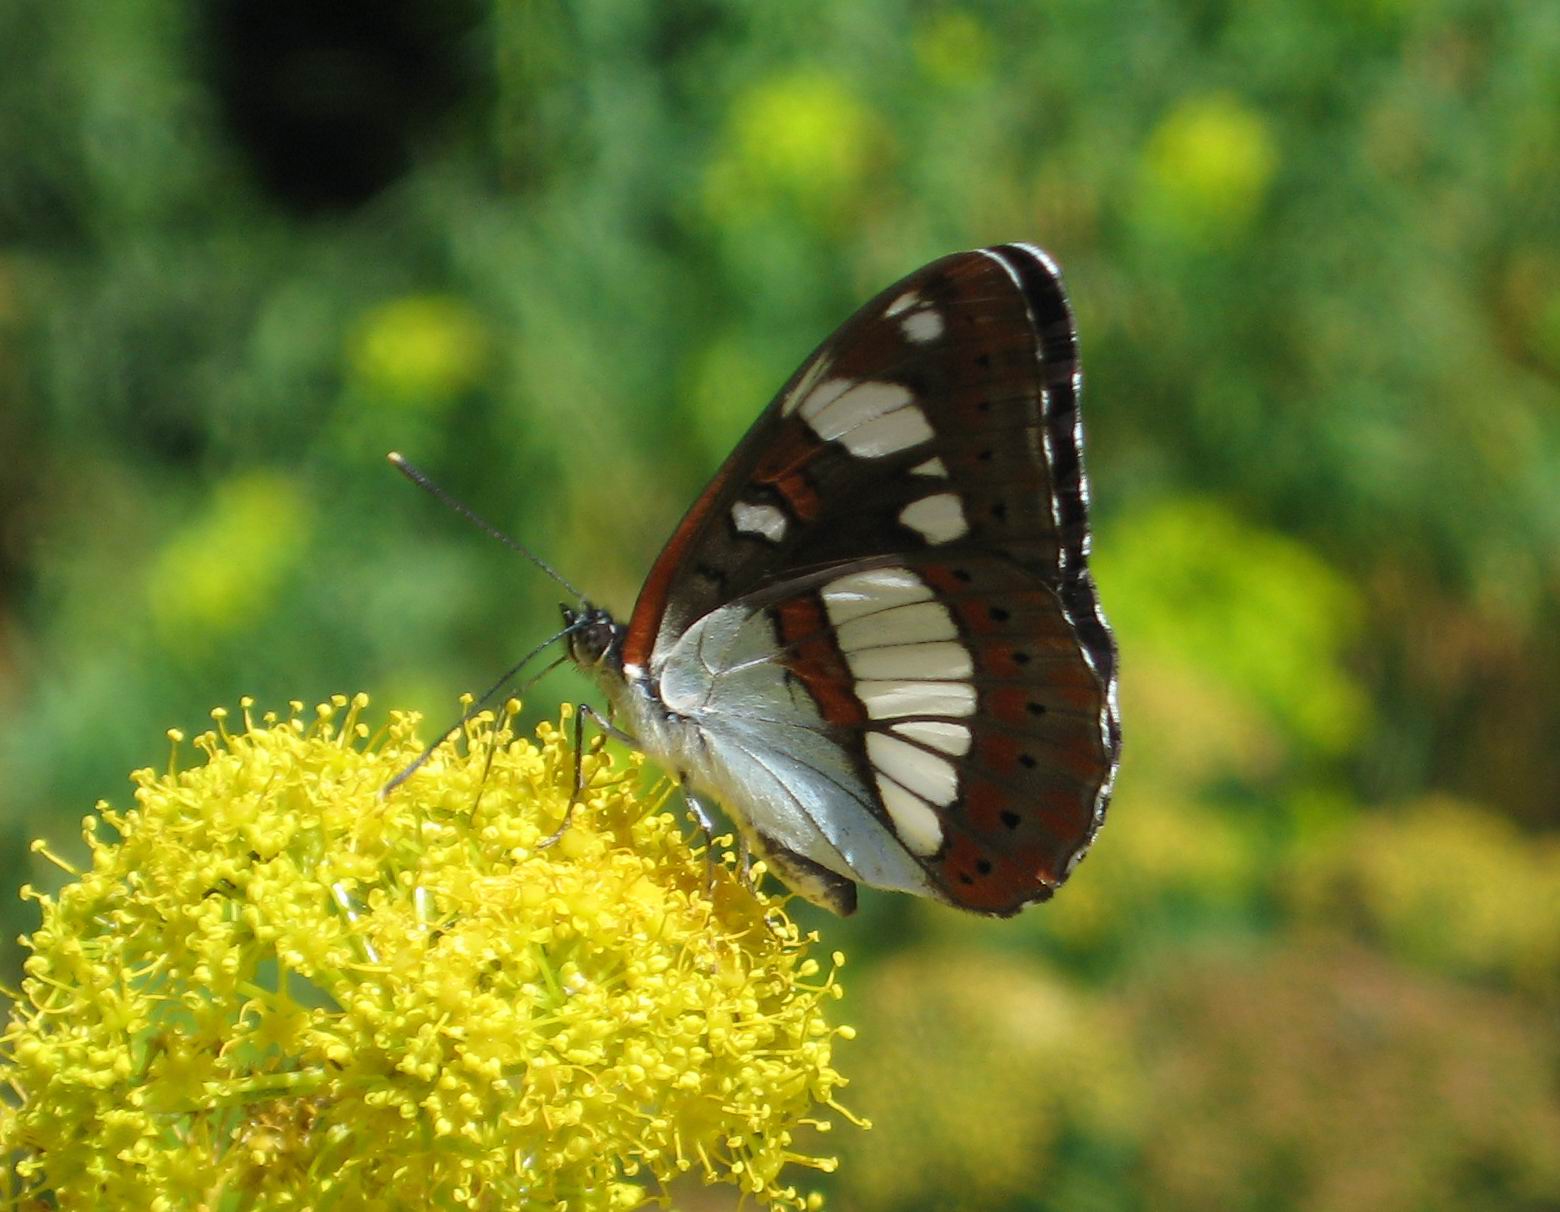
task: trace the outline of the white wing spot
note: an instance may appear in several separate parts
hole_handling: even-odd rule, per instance
[[[976,712],[976,698],[974,688],[968,683],[960,682],[889,679],[880,680],[864,679],[856,683],[855,690],[870,718],[877,719],[922,716],[969,717]]]
[[[911,468],[911,474],[949,479],[949,472],[940,457],[935,457]]]
[[[830,378],[817,383],[805,395],[799,398],[800,414],[809,420],[821,411],[826,409],[843,394],[853,386],[853,381],[845,378]]]
[[[933,597],[932,590],[915,574],[903,568],[881,568],[848,575],[830,582],[823,587],[821,594],[831,622],[837,627],[856,617],[915,602],[930,601]]]
[[[922,411],[913,405],[914,395],[903,385],[878,381],[851,382],[843,379],[831,379],[820,384],[801,404],[800,413],[821,440],[840,441],[857,457],[880,457],[930,440],[934,435]]]
[[[948,609],[935,600],[888,607],[836,625],[836,639],[842,651],[848,654],[889,646],[915,645],[941,641],[952,641],[958,638],[957,628]],[[912,672],[911,677],[921,676]]]
[[[900,522],[917,531],[930,543],[937,544],[948,542],[964,536],[969,530],[959,497],[952,493],[942,493],[923,498],[905,507],[899,514]]]
[[[889,388],[889,392],[895,392],[894,384],[882,384],[878,382],[856,382],[851,379],[824,379],[802,403],[802,419],[812,426],[820,437],[825,437],[823,429],[834,429],[828,437],[836,437],[850,427],[852,420],[859,424],[905,404],[910,394],[902,387],[896,389],[904,399],[886,398],[878,408],[859,418],[848,405],[838,416],[831,416],[839,399],[848,393],[860,392],[861,388]],[[870,405],[875,392],[868,392],[855,397],[856,410]]]
[[[909,402],[910,393],[900,385],[871,380],[855,382],[841,377],[824,381],[803,403],[799,412],[822,438],[829,440],[855,425],[864,423]]]
[[[880,733],[870,733],[865,740],[869,759],[878,773],[887,776],[922,799],[934,805],[948,805],[958,797],[958,773],[949,761],[899,738]]]
[[[892,302],[884,313],[886,317],[892,317],[920,303],[920,297],[916,291],[910,291],[901,295]]]
[[[962,756],[970,751],[972,740],[970,729],[964,725],[943,721],[921,720],[910,720],[890,726],[893,732],[954,756]]]
[[[731,514],[737,530],[742,533],[760,535],[773,542],[782,541],[787,528],[787,519],[784,513],[775,506],[738,501],[731,507]]]
[[[942,827],[935,811],[925,802],[889,778],[880,777],[876,780],[881,799],[899,838],[911,853],[922,856],[930,856],[940,849],[943,837]]]
[[[935,435],[920,409],[913,406],[907,406],[889,413],[845,433],[838,438],[851,454],[864,458],[877,458],[898,452],[931,440]]]
[[[847,652],[847,660],[852,673],[859,679],[909,678],[954,681],[968,679],[973,672],[971,656],[965,646],[955,640],[869,647]]]
[[[902,330],[907,338],[914,343],[923,344],[936,340],[944,333],[945,325],[940,313],[931,309],[912,312],[901,323]]]

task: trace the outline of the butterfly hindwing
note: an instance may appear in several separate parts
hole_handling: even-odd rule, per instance
[[[967,552],[954,561],[924,557],[914,564],[869,563],[827,569],[717,609],[672,650],[668,676],[691,676],[698,689],[675,686],[674,700],[717,745],[734,743],[753,751],[769,740],[788,795],[820,805],[812,816],[852,872],[871,884],[915,890],[919,877],[906,874],[906,858],[919,865],[929,892],[967,908],[1004,915],[1046,896],[1064,880],[1097,828],[1103,811],[1101,772],[1112,765],[1114,737],[1104,726],[1107,690],[1079,648],[1076,634],[1055,591],[1003,557]],[[706,643],[708,621],[731,618],[726,643]]]

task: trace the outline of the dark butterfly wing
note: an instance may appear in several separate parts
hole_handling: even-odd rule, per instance
[[[885,820],[902,841],[917,811],[911,800],[929,777],[942,789],[921,801],[937,820],[938,849],[915,854],[950,901],[999,914],[1049,895],[1089,845],[1108,801],[1119,749],[1114,645],[1088,572],[1087,497],[1077,405],[1079,374],[1071,315],[1054,265],[1029,245],[1008,245],[949,256],[926,266],[865,305],[813,354],[759,419],[674,533],[648,578],[627,630],[622,659],[652,676],[687,628],[721,606],[749,602],[774,628],[777,656],[815,699],[827,728],[852,755]],[[838,604],[852,570],[889,569],[880,615],[883,644],[839,623],[855,607]],[[908,602],[894,585],[895,568],[920,586]],[[954,701],[924,688],[939,680],[956,684]],[[950,728],[968,744],[950,753]],[[964,657],[948,665],[950,642]],[[917,639],[929,624],[941,638]]]

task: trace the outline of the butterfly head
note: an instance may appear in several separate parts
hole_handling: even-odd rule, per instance
[[[618,658],[624,630],[606,610],[582,601],[577,608],[566,605],[562,606],[562,617],[568,630],[567,641],[570,657],[580,669],[590,672]]]

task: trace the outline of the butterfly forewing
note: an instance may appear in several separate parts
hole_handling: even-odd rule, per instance
[[[1013,245],[943,257],[866,304],[806,362],[764,413],[675,532],[648,578],[627,630],[623,664],[654,679],[690,628],[712,616],[749,621],[743,669],[766,661],[785,675],[767,688],[705,659],[678,665],[698,670],[697,725],[709,736],[765,707],[738,696],[774,695],[774,717],[816,733],[840,753],[830,787],[850,782],[837,811],[875,817],[876,835],[809,809],[847,875],[870,882],[884,866],[865,853],[874,835],[911,856],[934,893],[966,908],[1004,914],[1049,895],[1085,850],[1104,814],[1119,751],[1114,647],[1087,570],[1087,501],[1077,409],[1078,370],[1071,318],[1056,270],[1038,249]],[[766,802],[726,804],[763,834]],[[833,793],[821,784],[804,791],[825,805]],[[761,745],[762,734],[747,728],[744,753]],[[727,801],[741,801],[742,787],[725,787]]]
[[[970,507],[983,515],[964,519],[985,541],[1006,537],[1013,552],[1044,568],[1056,566],[1058,536],[1047,506],[1052,494],[1038,413],[1050,379],[1070,394],[1071,361],[1063,357],[1041,363],[1024,296],[1002,261],[979,251],[935,261],[867,303],[813,354],[756,422],[668,542],[650,574],[634,612],[625,660],[647,663],[656,639],[670,640],[708,610],[771,581],[777,571],[896,552],[956,525],[945,511],[926,506],[905,520],[899,516],[952,476],[989,490]],[[1003,488],[1014,489],[1014,501],[997,499]]]

